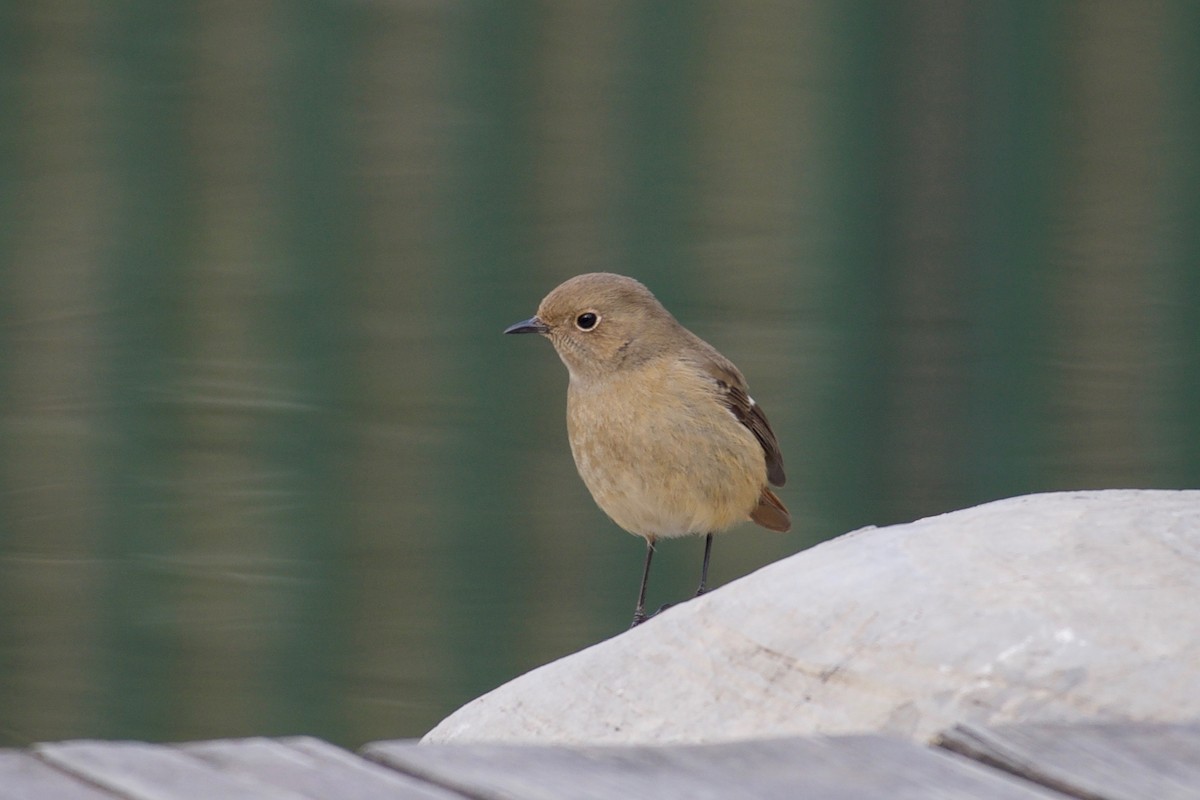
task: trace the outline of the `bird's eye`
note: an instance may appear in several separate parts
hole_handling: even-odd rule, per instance
[[[599,315],[591,311],[581,313],[576,319],[575,322],[577,328],[582,331],[589,331],[596,327],[600,319]]]

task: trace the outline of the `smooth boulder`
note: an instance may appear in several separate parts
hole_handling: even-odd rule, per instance
[[[796,735],[884,732],[922,741],[956,723],[1056,722],[1088,720],[1186,721],[1200,718],[1200,491],[1111,490],[1022,496],[900,525],[856,531],[796,554],[654,618],[638,628],[527,673],[460,708],[426,735],[424,742],[516,742],[609,744],[699,742]]]

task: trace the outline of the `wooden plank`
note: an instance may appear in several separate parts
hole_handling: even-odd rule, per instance
[[[29,752],[10,750],[0,752],[0,800],[28,800],[33,797],[42,800],[113,800],[115,795],[83,782],[76,777],[65,773],[42,761]]]
[[[1017,725],[989,728],[961,725],[939,736],[936,745],[1077,798],[1096,800],[1200,800],[1200,725],[1112,724]]]
[[[132,742],[70,741],[35,745],[34,751],[46,762],[130,800],[307,800],[304,795],[257,782],[247,776],[225,774],[213,765],[170,746]]]
[[[231,774],[245,774],[262,783],[283,788],[313,798],[351,797],[355,800],[463,800],[461,794],[436,787],[357,756],[332,744],[310,737],[295,737],[280,740],[263,738],[201,742],[182,745],[181,749]]]
[[[970,797],[979,800],[1008,800],[1061,797],[1025,782],[932,749],[884,736],[852,736],[848,737],[742,741],[712,745],[569,747],[534,745],[420,745],[407,741],[376,742],[362,749],[365,756],[421,778],[488,800],[609,800],[642,797],[670,800],[677,798],[723,800],[732,797],[764,800],[803,797],[807,800],[905,800]]]

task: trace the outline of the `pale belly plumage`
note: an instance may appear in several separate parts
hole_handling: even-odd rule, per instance
[[[624,395],[632,400],[619,406],[604,400],[612,386],[571,384],[568,401],[568,425],[571,448],[579,473],[600,508],[626,531],[651,539],[722,531],[748,519],[766,482],[765,456],[753,434],[717,402],[704,384],[667,380],[651,385],[642,380]],[[665,413],[667,406],[677,410],[682,403],[689,413]]]

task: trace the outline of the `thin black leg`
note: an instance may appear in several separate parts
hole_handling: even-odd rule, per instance
[[[706,592],[707,575],[713,539],[713,534],[709,533],[706,538],[700,583],[695,596],[700,596]]]
[[[632,628],[645,621],[646,617],[644,606],[645,599],[652,558],[654,554],[654,543],[652,539],[647,539],[647,547],[643,574],[636,608],[631,627]]]

